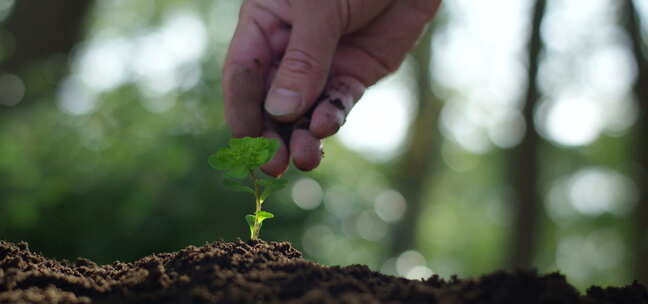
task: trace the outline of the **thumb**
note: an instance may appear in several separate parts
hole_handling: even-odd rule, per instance
[[[294,121],[311,108],[320,94],[328,78],[330,68],[342,31],[341,19],[338,9],[334,7],[339,1],[324,2],[316,1],[295,1],[293,8],[293,18],[292,30],[288,44],[267,97],[264,110],[274,119],[281,122],[290,122]],[[331,9],[322,9],[322,3],[327,3],[323,5]]]

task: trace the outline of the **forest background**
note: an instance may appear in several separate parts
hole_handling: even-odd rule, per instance
[[[446,0],[437,18],[398,72],[368,90],[338,135],[325,141],[326,157],[319,169],[305,174],[292,168],[286,175],[290,186],[270,199],[265,207],[277,216],[264,227],[264,240],[289,240],[311,260],[330,265],[367,264],[374,270],[414,278],[438,275],[474,276],[502,268],[535,267],[544,272],[561,270],[575,286],[629,284],[634,278],[648,284],[648,126],[648,0],[506,0],[490,1]],[[220,70],[236,23],[240,0],[154,1],[104,0],[28,1],[0,0],[0,239],[29,242],[32,249],[51,257],[73,259],[82,255],[102,263],[133,260],[154,252],[177,250],[187,245],[248,236],[243,218],[254,207],[246,194],[230,192],[221,186],[221,175],[207,166],[207,156],[226,144],[230,134],[223,120]]]

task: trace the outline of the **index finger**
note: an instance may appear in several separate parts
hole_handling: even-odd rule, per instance
[[[269,43],[268,33],[280,25],[279,20],[274,16],[255,9],[253,1],[248,1],[242,6],[236,31],[231,42],[223,69],[222,83],[223,87],[225,119],[232,131],[232,137],[242,137],[246,136],[257,137],[262,134],[263,126],[263,115],[262,106],[266,93],[266,79],[272,60],[272,47]]]

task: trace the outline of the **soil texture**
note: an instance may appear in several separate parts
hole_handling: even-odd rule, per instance
[[[52,260],[30,251],[27,244],[23,242],[17,244],[0,241],[0,304],[15,303],[57,304],[96,303],[106,304],[119,303],[264,303],[648,303],[648,289],[638,283],[618,288],[591,287],[585,294],[581,294],[559,273],[540,275],[532,271],[498,272],[475,279],[462,280],[455,278],[446,281],[434,275],[426,280],[411,280],[380,274],[363,265],[353,265],[344,267],[320,265],[303,259],[301,253],[286,242],[243,241],[233,242],[214,242],[201,247],[191,246],[176,252],[155,254],[130,263],[118,262],[100,266],[87,259],[78,259],[74,262]]]

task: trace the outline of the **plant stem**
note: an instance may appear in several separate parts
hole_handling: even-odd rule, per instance
[[[253,171],[251,171],[250,174],[254,187],[255,195],[255,200],[256,208],[254,216],[255,216],[254,221],[254,226],[251,232],[251,240],[257,240],[259,236],[261,225],[260,221],[258,219],[258,215],[261,210],[261,205],[262,205],[260,189],[258,182],[258,179]]]

